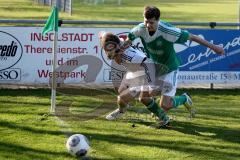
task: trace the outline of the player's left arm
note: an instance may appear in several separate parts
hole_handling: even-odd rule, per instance
[[[196,35],[189,33],[189,40],[194,41],[211,49],[218,54],[224,54],[224,49],[221,47],[213,44],[207,41]]]

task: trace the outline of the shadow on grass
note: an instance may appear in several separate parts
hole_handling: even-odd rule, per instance
[[[9,96],[13,97],[24,96],[29,96],[44,97],[50,97],[51,93],[51,90],[49,89],[0,89],[0,96]]]
[[[0,127],[5,127],[10,129],[19,130],[31,132],[37,134],[43,134],[58,135],[67,135],[64,132],[60,131],[55,131],[39,129],[31,127],[25,126],[20,125],[12,122],[11,123],[6,121],[1,120],[0,123]]]
[[[58,94],[62,96],[62,97],[59,103],[57,104],[55,114],[57,117],[64,121],[83,121],[97,118],[113,110],[116,106],[116,101],[117,97],[113,89],[104,89],[86,88],[82,88],[70,87],[68,88],[60,88],[57,90]],[[71,113],[70,108],[71,107],[72,107],[74,102],[78,102],[80,100],[77,98],[81,98],[81,96],[88,96],[92,98],[94,98],[101,101],[101,103],[98,103],[92,110],[76,114]],[[84,103],[79,106],[75,105],[75,107],[79,107],[80,109],[81,105],[86,108],[86,103]],[[89,99],[89,104],[91,104],[91,102]],[[75,97],[78,96],[80,97]]]
[[[99,90],[101,89],[81,88],[75,88],[71,87],[73,88],[59,88],[57,91],[59,98],[58,102],[59,101],[60,101],[57,105],[55,115],[56,113],[56,116],[65,121],[72,121],[87,120],[96,118],[114,109],[116,105],[116,95],[115,95],[113,90],[111,89],[105,89]],[[81,113],[83,114],[73,114],[70,112],[70,108],[75,101],[76,100],[77,102],[77,98],[71,96],[89,96],[103,101],[103,103],[98,106],[94,107],[92,111]],[[49,98],[50,101],[50,95],[51,93],[49,89],[1,89],[0,92],[0,96],[8,96],[13,97],[12,99],[14,100],[14,97],[23,96],[40,97]],[[0,103],[7,104],[29,105],[46,105],[50,106],[50,104],[49,103],[45,103],[23,102],[19,100],[18,102],[14,101],[4,100],[1,100]]]
[[[232,95],[235,96],[239,96],[240,90],[240,89],[213,89],[215,90],[207,89],[178,89],[177,94],[182,94],[183,92],[187,92],[191,94],[192,95],[197,96],[201,96],[208,97],[209,95],[224,96],[224,95],[228,96]]]
[[[115,98],[114,96],[108,95],[99,95],[101,96],[96,95],[94,96],[90,96],[99,99],[103,99],[103,100],[102,104],[98,104],[98,106],[93,109],[93,110],[81,113],[82,114],[74,114],[70,112],[70,108],[72,105],[74,101],[74,99],[69,99],[71,100],[65,99],[64,101],[64,99],[58,104],[57,105],[55,113],[55,115],[59,118],[64,121],[83,121],[97,118],[113,110],[116,105]]]
[[[213,127],[208,126],[207,124],[204,126],[195,124],[188,122],[173,122],[173,125],[172,130],[173,130],[184,133],[185,134],[194,135],[199,136],[206,137],[214,139],[221,139],[221,140],[230,142],[235,143],[239,143],[240,145],[240,130],[227,128]]]
[[[205,126],[200,125],[189,122],[186,122],[172,121],[170,130],[174,130],[185,134],[199,136],[214,139],[218,139],[234,143],[239,143],[240,145],[240,130],[223,127],[211,127],[206,124]],[[141,121],[137,121],[133,123],[139,124],[146,125],[144,126],[149,126],[155,123],[156,122]]]
[[[62,94],[72,95],[76,95],[93,96],[105,96],[110,94],[111,95],[116,94],[114,90],[112,89],[105,89],[89,88],[74,87],[70,87],[68,88],[58,88],[57,91],[58,92]]]
[[[222,107],[222,109],[214,110],[214,104],[211,104],[211,107],[213,108],[210,109],[206,107],[202,107],[201,110],[199,109],[197,109],[197,117],[198,115],[198,114],[202,116],[202,118],[206,119],[207,121],[207,119],[214,120],[214,119],[219,121],[225,121],[220,119],[225,117],[226,121],[229,121],[228,118],[235,119],[235,122],[238,121],[240,122],[240,108],[239,111],[232,111],[231,109],[234,106],[238,106],[236,105],[231,105],[231,108],[228,109],[230,110],[227,110],[226,104],[227,106],[227,101],[224,106],[223,104]],[[198,107],[200,108],[202,106]],[[217,105],[220,106],[221,106],[221,105]],[[230,103],[229,104],[230,106]]]
[[[192,135],[209,138],[212,139],[219,139],[225,141],[235,143],[239,143],[240,145],[240,130],[227,128],[226,127],[222,128],[218,127],[211,127],[206,124],[206,126],[198,125],[199,124],[194,124],[190,122],[180,122],[172,121],[171,124],[171,128],[168,129],[170,130],[174,130],[185,134]],[[137,124],[148,126],[150,126],[156,123],[157,122],[141,121],[137,121],[132,123]]]
[[[120,135],[112,134],[110,135],[83,133],[85,135],[94,138],[94,140],[99,141],[106,141],[110,143],[117,144],[122,144],[130,146],[141,146],[156,147],[160,149],[167,149],[185,153],[196,156],[203,156],[203,155],[210,158],[222,159],[224,157],[233,158],[237,159],[240,155],[237,151],[238,149],[239,151],[239,146],[238,148],[234,148],[232,149],[237,150],[233,152],[229,151],[223,150],[220,149],[224,146],[208,144],[203,145],[196,142],[186,142],[185,140],[181,140],[181,139],[171,141],[167,140],[157,140],[159,139],[150,140],[138,138],[132,137],[132,138]],[[114,157],[120,157],[124,159],[125,155],[124,153],[120,154],[114,153],[114,148],[106,148],[107,153],[109,153]],[[228,148],[228,146],[225,147]],[[215,149],[218,148],[217,150]]]
[[[7,143],[3,142],[0,142],[0,150],[1,156],[5,154],[6,155],[5,157],[7,160],[7,155],[10,154],[11,154],[11,158],[15,157],[15,159],[45,159],[43,160],[52,159],[47,157],[49,157],[49,155],[58,157],[60,156],[65,158],[69,157],[69,154],[66,152],[57,152],[47,151],[47,147],[46,150],[35,149],[28,147],[16,144]]]
[[[24,107],[29,107],[40,106],[38,105],[43,106],[47,106],[45,105],[50,106],[50,103],[48,102],[27,102],[12,100],[14,101],[10,100],[0,100],[0,103],[5,104],[12,104],[20,106],[20,105],[24,105]]]
[[[8,110],[4,111],[0,111],[0,114],[11,114],[12,116],[25,115],[37,115],[35,114],[40,115],[41,115],[41,116],[47,113],[43,112],[37,112],[39,113],[28,111],[21,111],[23,110],[19,111],[11,111],[13,110],[9,111],[11,110]]]

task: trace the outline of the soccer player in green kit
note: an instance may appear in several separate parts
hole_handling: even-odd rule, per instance
[[[190,96],[186,93],[179,96],[175,96],[176,91],[177,87],[177,76],[179,71],[178,69],[180,62],[178,58],[174,49],[174,43],[184,44],[187,40],[194,41],[211,49],[218,54],[224,54],[224,49],[221,47],[213,44],[199,37],[188,32],[188,31],[177,28],[170,24],[161,20],[160,19],[160,11],[157,7],[153,6],[146,6],[143,13],[144,19],[144,23],[141,23],[135,27],[131,30],[125,43],[126,46],[131,44],[131,42],[137,38],[140,38],[144,47],[146,53],[149,58],[153,60],[156,65],[157,78],[158,78],[171,84],[174,86],[171,91],[164,94],[160,97],[159,105],[166,111],[172,108],[176,108],[181,105],[184,105],[190,113],[190,116],[193,117],[195,113],[192,109],[192,101]],[[158,106],[148,106],[155,108]]]

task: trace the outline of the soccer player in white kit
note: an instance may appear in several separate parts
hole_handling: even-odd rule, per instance
[[[159,93],[167,92],[171,89],[171,85],[165,85],[168,84],[161,81],[155,81],[155,64],[151,60],[147,58],[145,54],[136,49],[135,49],[130,46],[126,48],[122,48],[122,44],[123,44],[117,36],[113,34],[108,32],[109,33],[102,33],[100,40],[104,50],[108,58],[113,60],[120,65],[122,65],[128,70],[124,77],[118,90],[119,95],[117,101],[119,108],[106,116],[106,119],[113,120],[118,118],[125,112],[128,103],[136,98],[138,98],[140,102],[144,104],[153,114],[157,116],[160,121],[160,126],[167,126],[169,122],[169,118],[161,107],[158,106],[153,97],[155,95]],[[164,83],[164,87],[163,89],[163,85]]]

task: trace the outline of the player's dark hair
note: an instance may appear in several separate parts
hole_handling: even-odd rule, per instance
[[[157,7],[153,6],[145,6],[144,9],[144,13],[143,14],[146,19],[150,19],[155,18],[157,20],[159,20],[160,16],[160,11]]]
[[[110,42],[115,42],[116,44],[120,44],[120,39],[117,37],[119,36],[117,36],[112,33],[108,32],[109,33],[106,33],[103,37],[101,41],[102,41],[102,45],[103,47],[106,46],[107,43]]]

